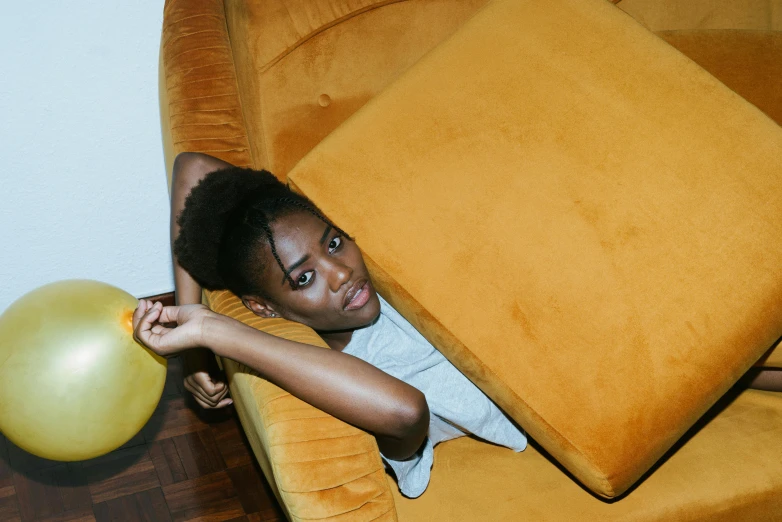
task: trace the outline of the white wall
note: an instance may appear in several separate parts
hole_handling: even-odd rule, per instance
[[[160,131],[157,86],[157,70],[163,0],[135,0],[131,2],[69,1],[46,0],[37,2],[10,2],[3,7],[0,41],[0,205],[0,312],[22,294],[47,282],[71,278],[90,278],[114,284],[139,297],[173,290],[169,256],[167,190]]]

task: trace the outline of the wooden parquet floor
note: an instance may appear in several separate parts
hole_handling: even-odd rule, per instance
[[[138,435],[119,449],[107,455],[86,462],[66,463],[45,460],[26,453],[0,435],[0,521],[45,521],[49,522],[84,521],[138,521],[163,522],[206,521],[210,522],[227,521],[239,522],[284,521],[284,516],[254,458],[232,407],[216,412],[202,411],[182,386],[182,366],[178,357],[169,360],[169,373],[162,399],[154,415]]]

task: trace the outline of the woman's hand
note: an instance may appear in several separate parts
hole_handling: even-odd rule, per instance
[[[234,402],[228,396],[229,390],[225,383],[211,376],[217,372],[214,356],[209,350],[201,348],[203,319],[211,313],[204,305],[189,305],[170,307],[164,307],[160,304],[141,299],[133,317],[134,336],[138,341],[157,354],[166,357],[186,349],[197,348],[184,356],[185,372],[184,386],[192,394],[199,405],[206,409],[222,408]]]
[[[153,304],[150,300],[141,299],[137,308],[133,315],[134,338],[139,342],[160,356],[167,357],[185,350],[202,346],[204,320],[213,313],[205,306],[196,304],[192,305],[163,307],[159,301]]]
[[[225,407],[233,403],[229,395],[230,391],[216,363],[215,356],[210,350],[203,348],[197,348],[182,355],[185,376],[184,381],[184,388],[191,393],[199,405],[206,409],[217,409]]]

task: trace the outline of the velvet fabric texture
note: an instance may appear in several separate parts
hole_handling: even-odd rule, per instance
[[[675,0],[621,0],[615,4],[717,78],[727,86],[782,125],[782,59],[782,0],[694,0],[686,2]],[[782,368],[782,347],[769,352],[758,361],[757,366]]]
[[[778,369],[782,369],[782,342],[778,342],[775,346],[760,358],[755,366]]]
[[[459,439],[437,447],[429,491],[418,499],[412,500],[403,497],[393,488],[399,519],[403,521],[572,521],[681,522],[698,521],[721,522],[770,522],[782,520],[782,447],[779,443],[782,432],[782,401],[771,392],[747,391],[737,398],[732,393],[720,401],[640,483],[623,497],[611,503],[596,498],[571,480],[536,447],[532,446],[515,457],[511,450],[486,444],[472,439]]]
[[[627,13],[650,30],[655,32],[664,31],[725,30],[778,31],[782,30],[782,2],[777,0],[620,0],[614,2],[619,8]]]
[[[782,125],[782,32],[775,31],[700,30],[693,31],[665,31],[658,33],[664,40],[678,49],[716,77],[727,86],[764,112],[778,123]]]
[[[242,105],[254,164],[266,168],[283,180],[295,164],[330,132],[442,40],[453,32],[487,0],[425,0],[394,2],[374,0],[226,1],[226,15],[237,66],[237,78],[242,94]]]
[[[289,180],[336,222],[357,237],[380,292],[569,471],[596,493],[609,498],[622,494],[782,335],[782,245],[782,128],[686,58],[602,0],[558,0],[550,2],[495,0],[322,142],[290,173]]]
[[[190,2],[182,0],[170,0],[165,3],[164,20],[161,41],[159,78],[160,88],[161,123],[169,185],[175,155],[181,152],[205,152],[238,166],[251,167],[252,163],[240,96],[237,87],[231,43],[227,34],[223,3],[219,0],[198,0]]]
[[[531,448],[521,455],[466,439],[439,446],[431,488],[416,502],[401,498],[392,479],[378,480],[378,455],[373,439],[304,404],[232,361],[224,360],[234,403],[256,457],[290,520],[472,520],[565,519],[646,520],[681,519],[780,520],[780,430],[782,406],[775,395],[749,392],[723,411],[706,416],[705,427],[649,474],[635,490],[611,504],[589,495],[549,458]],[[410,0],[402,2],[337,0],[331,1],[263,1],[167,0],[165,10],[160,61],[160,108],[166,162],[169,175],[175,154],[185,151],[206,152],[238,165],[272,169],[283,179],[292,166],[324,137],[468,19],[486,1]],[[714,40],[692,31],[699,29],[773,31],[778,2],[748,0],[622,1],[618,5],[662,35],[747,98],[752,96],[728,78],[742,79],[720,60],[727,56],[739,66],[744,58],[728,43],[718,53],[709,48]],[[226,292],[207,292],[204,301],[215,309],[273,333],[324,346],[310,330],[300,325],[250,316],[236,297]],[[782,349],[766,354],[765,364],[782,366]],[[745,46],[765,63],[769,48],[752,44]],[[773,92],[755,81],[743,83],[759,94]],[[746,72],[759,79],[763,74],[754,66]],[[764,100],[752,99],[763,110]]]

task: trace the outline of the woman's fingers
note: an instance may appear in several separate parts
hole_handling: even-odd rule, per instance
[[[171,306],[163,307],[161,303],[161,314],[159,320],[162,323],[177,323],[179,308],[178,306]]]
[[[224,398],[218,403],[214,404],[205,402],[204,400],[196,395],[193,395],[196,401],[202,408],[207,409],[218,409],[226,407],[233,404],[233,400],[229,397]]]
[[[159,302],[154,302],[144,299],[140,299],[137,308],[134,312],[133,317],[134,328],[147,312],[156,309],[160,311],[160,315],[157,320],[162,323],[176,323],[179,307],[177,306],[171,306],[165,307]]]
[[[204,392],[204,394],[210,397],[214,397],[226,390],[226,384],[220,381],[214,381],[208,371],[197,371],[190,375],[188,379],[192,379],[192,384]]]
[[[199,384],[198,380],[194,379],[192,375],[185,380],[185,387],[192,393],[197,393],[208,402],[217,402],[228,393],[228,388],[223,386],[219,391],[211,391],[211,389],[204,389],[204,387]]]
[[[150,305],[148,301],[144,299],[140,299],[137,307],[133,314],[133,326],[134,331],[140,321],[147,311]]]
[[[194,397],[196,401],[202,408],[207,409],[213,409],[214,407],[205,402],[197,396],[195,394]]]
[[[185,381],[185,389],[189,392],[198,400],[199,404],[206,405],[205,407],[211,407],[213,406],[218,402],[206,396],[199,390],[193,386],[187,381]]]
[[[206,396],[198,387],[193,385],[189,380],[185,380],[184,384],[187,391],[189,391],[204,408],[216,408],[226,406],[231,402],[225,403],[227,397],[228,389],[226,388],[220,393],[213,397]]]
[[[160,336],[155,334],[152,331],[153,324],[159,317],[161,308],[155,305],[147,308],[143,314],[136,320],[142,306],[140,305],[135,314],[134,312],[134,335],[136,339],[149,347],[152,347],[156,337]]]
[[[233,402],[232,398],[228,397],[226,397],[218,403],[215,407],[216,408],[222,408],[230,405],[234,403]]]
[[[196,396],[195,398],[196,402],[202,407],[206,409],[218,409],[223,408],[232,404],[233,404],[233,400],[230,398],[226,398],[221,401],[215,405],[210,405],[204,402]]]

